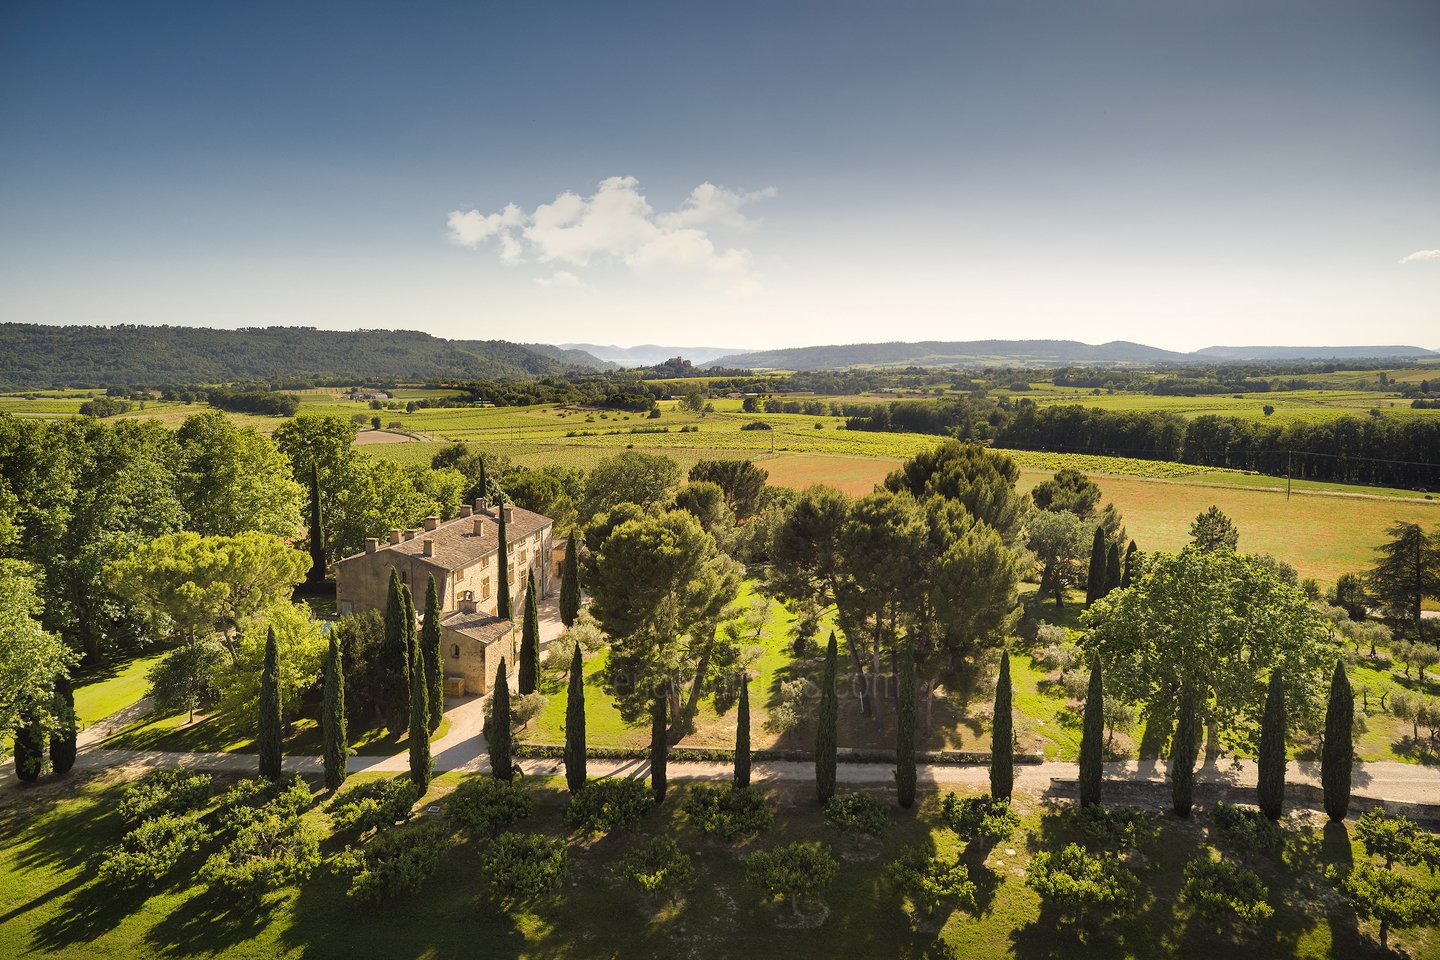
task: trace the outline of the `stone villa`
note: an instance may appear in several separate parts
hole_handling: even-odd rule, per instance
[[[363,552],[340,560],[333,565],[339,614],[385,609],[391,569],[410,587],[422,616],[428,577],[435,576],[441,612],[441,642],[447,690],[451,695],[488,692],[501,657],[514,664],[520,635],[513,622],[497,617],[499,525],[498,510],[483,499],[461,509],[459,517],[446,521],[429,516],[420,530],[391,529],[386,543],[370,537]],[[550,518],[508,504],[504,505],[512,612],[518,621],[523,615],[527,576],[533,569],[540,598],[549,596],[559,583],[556,547]]]

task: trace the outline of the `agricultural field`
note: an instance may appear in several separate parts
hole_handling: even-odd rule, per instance
[[[1364,857],[1351,825],[1325,829],[1304,812],[1287,818],[1285,850],[1275,854],[1233,851],[1204,811],[1187,821],[1147,814],[1135,853],[1120,855],[1141,880],[1138,903],[1128,915],[1077,925],[1040,901],[1023,877],[1035,855],[1080,839],[1066,801],[1017,797],[1018,830],[999,844],[961,844],[942,822],[939,793],[923,792],[912,811],[895,808],[888,789],[866,791],[886,806],[888,822],[877,837],[843,837],[823,822],[810,785],[773,784],[763,790],[776,822],[759,836],[729,843],[701,834],[681,811],[690,786],[675,784],[663,806],[645,815],[636,832],[618,831],[596,838],[577,835],[563,822],[564,781],[526,780],[535,811],[520,827],[566,843],[569,869],[562,891],[502,907],[487,892],[479,864],[487,842],[454,830],[433,874],[416,890],[375,908],[346,896],[347,878],[327,861],[305,882],[280,888],[254,907],[214,892],[197,875],[203,856],[187,855],[160,882],[125,891],[97,878],[96,867],[125,832],[118,807],[127,781],[115,774],[38,787],[24,805],[11,803],[0,816],[0,955],[98,959],[144,956],[238,958],[465,957],[754,957],[892,957],[1041,958],[1081,951],[1100,960],[1164,960],[1231,953],[1256,958],[1377,957],[1376,930],[1327,893],[1322,874],[1327,865],[1346,866]],[[1179,897],[1184,864],[1214,847],[1227,849],[1260,875],[1276,914],[1252,934],[1206,923]],[[745,882],[744,856],[793,841],[819,841],[839,861],[835,880],[795,911]],[[966,912],[943,906],[933,917],[917,913],[886,876],[886,867],[911,844],[966,865],[978,882],[977,910]],[[671,901],[639,893],[614,878],[615,865],[642,837],[668,835],[692,858],[695,880]],[[465,778],[450,773],[437,778],[417,806],[422,820],[443,816],[444,800]],[[1436,930],[1392,931],[1392,944],[1416,959],[1436,955]],[[322,857],[339,854],[346,843],[317,803],[304,817],[320,831]]]

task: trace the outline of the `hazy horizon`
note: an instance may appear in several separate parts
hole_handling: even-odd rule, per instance
[[[735,3],[720,18],[704,8],[671,4],[510,6],[368,5],[9,4],[0,18],[0,320],[17,322],[421,330],[448,338],[627,345],[728,343],[740,350],[887,341],[1007,339],[1124,340],[1182,352],[1215,345],[1358,346],[1389,343],[1440,349],[1440,134],[1432,102],[1440,83],[1440,6],[1417,0],[1377,4],[1224,2],[1160,7],[1136,2],[998,7],[983,4]]]

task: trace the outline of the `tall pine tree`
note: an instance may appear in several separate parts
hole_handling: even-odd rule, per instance
[[[581,597],[579,579],[578,544],[575,530],[572,528],[567,538],[566,552],[562,570],[562,578],[559,599],[559,613],[563,624],[568,628],[573,625],[578,615]]]
[[[311,467],[309,498],[309,551],[312,563],[307,576],[308,581],[313,584],[323,583],[326,579],[327,569],[325,545],[325,535],[320,495],[318,464]]]
[[[750,709],[748,689],[748,675],[743,669],[739,674],[740,685],[737,712],[737,725],[733,781],[735,786],[742,788],[749,786],[751,761],[750,754]]]
[[[838,745],[838,693],[837,688],[838,648],[835,634],[832,629],[829,637],[824,664],[817,733],[816,760],[816,777],[817,799],[822,806],[834,796],[836,788],[836,772]]]
[[[1124,569],[1121,580],[1121,587],[1126,588],[1130,587],[1137,572],[1136,567],[1136,556],[1138,549],[1135,541],[1131,540],[1125,553],[1123,565]]]
[[[582,649],[576,643],[568,680],[566,719],[565,767],[568,790],[573,794],[583,789],[587,781],[586,734],[585,704]]]
[[[507,669],[503,656],[498,666],[492,693],[490,715],[485,734],[488,741],[492,775],[499,779],[511,782],[513,776],[512,743],[512,728]]]
[[[1169,764],[1169,772],[1172,788],[1172,809],[1178,816],[1188,817],[1192,811],[1193,801],[1194,768],[1199,748],[1199,720],[1197,714],[1197,696],[1192,682],[1187,681],[1182,685],[1176,713],[1176,726],[1172,737]]]
[[[901,655],[898,687],[897,752],[896,782],[897,786],[897,801],[902,808],[910,808],[915,800],[917,776],[915,742],[916,708],[916,680],[913,654],[907,642]]]
[[[498,527],[497,578],[497,616],[502,619],[509,620],[513,618],[510,584],[509,559],[509,548],[503,496],[497,496]]]
[[[429,716],[427,681],[423,655],[419,647],[419,639],[412,620],[409,632],[414,667],[411,673],[410,696],[410,719],[408,732],[410,777],[423,793],[428,788],[432,770],[429,736]]]
[[[440,728],[444,711],[444,680],[441,650],[440,607],[436,582],[432,573],[428,579],[424,620],[420,635],[420,658],[423,662],[428,711],[428,728],[431,733]]]
[[[535,693],[539,686],[539,634],[538,605],[533,568],[529,573],[527,579],[519,665],[518,689],[521,695]]]
[[[282,706],[279,682],[279,658],[277,642],[273,627],[268,630],[261,681],[259,704],[259,732],[258,743],[260,775],[273,780],[279,779],[282,774]]]
[[[1321,775],[1325,809],[1330,819],[1336,822],[1343,822],[1348,812],[1352,784],[1354,703],[1352,688],[1344,669],[1343,658],[1337,660],[1332,679],[1327,707],[1321,761]]]
[[[1084,707],[1079,763],[1079,797],[1081,807],[1097,805],[1101,802],[1103,775],[1103,749],[1104,726],[1103,703],[1103,684],[1100,664],[1098,659],[1092,661],[1087,695]]]
[[[1282,816],[1285,790],[1286,756],[1286,713],[1283,684],[1280,669],[1276,668],[1271,673],[1261,728],[1258,759],[1257,803],[1263,814],[1273,821],[1278,821]]]
[[[328,651],[325,662],[323,683],[322,730],[325,785],[331,791],[337,790],[348,776],[348,743],[345,710],[345,681],[339,641],[333,629],[330,634]]]
[[[992,722],[991,754],[989,775],[992,798],[1008,800],[1012,795],[1014,774],[1013,731],[1013,694],[1008,651],[1003,651],[997,681]]]
[[[650,769],[652,793],[657,804],[663,803],[667,790],[667,698],[664,690],[657,690],[651,704],[651,724]]]
[[[1094,535],[1088,570],[1086,594],[1086,605],[1089,606],[1104,595],[1106,567],[1106,537],[1102,527],[1097,526]]]
[[[1121,587],[1123,581],[1122,564],[1119,544],[1110,544],[1107,553],[1104,594],[1108,595],[1112,591]]]
[[[77,723],[74,704],[73,686],[64,674],[56,676],[53,709],[56,727],[49,735],[49,753],[53,772],[59,774],[66,773],[73,767],[77,753]]]

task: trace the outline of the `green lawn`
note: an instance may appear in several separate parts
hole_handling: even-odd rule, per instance
[[[148,672],[166,653],[161,651],[121,661],[95,670],[78,672],[74,679],[75,704],[77,716],[83,729],[142,699],[148,691]]]
[[[192,723],[186,713],[143,717],[105,740],[102,745],[108,748],[191,752],[256,753],[255,732],[250,726],[241,724],[223,714],[199,715]],[[404,730],[391,735],[382,727],[348,729],[350,748],[360,755],[389,756],[408,749],[408,736]],[[283,744],[284,753],[302,755],[319,755],[324,747],[318,722],[314,717],[306,716],[295,720]],[[450,722],[447,717],[430,737],[432,743],[448,733]]]
[[[309,881],[273,895],[254,913],[195,881],[200,855],[183,858],[165,881],[130,892],[104,888],[95,881],[95,866],[122,834],[117,807],[123,784],[101,780],[5,791],[0,800],[0,957],[49,956],[99,960],[136,957],[279,958],[613,958],[965,957],[975,960],[1062,958],[1161,960],[1186,957],[1309,958],[1378,956],[1374,929],[1329,896],[1320,872],[1326,864],[1346,864],[1362,855],[1343,828],[1315,829],[1293,820],[1285,856],[1253,855],[1246,861],[1266,881],[1276,916],[1254,934],[1219,932],[1178,900],[1183,863],[1207,851],[1208,828],[1203,814],[1185,822],[1157,815],[1129,867],[1140,877],[1142,894],[1134,913],[1122,919],[1093,919],[1079,932],[1023,884],[1024,868],[1036,852],[1075,840],[1070,819],[1057,808],[1021,798],[1021,832],[991,849],[963,848],[937,822],[938,794],[923,793],[916,811],[892,810],[892,823],[876,842],[844,842],[823,825],[808,785],[787,785],[766,791],[778,814],[775,827],[760,838],[733,846],[696,835],[679,812],[686,788],[676,784],[663,807],[647,816],[639,835],[669,834],[694,858],[697,880],[678,904],[660,904],[617,883],[609,871],[635,839],[625,833],[590,842],[570,835],[560,816],[566,797],[558,781],[528,781],[537,809],[525,827],[568,841],[570,877],[561,894],[504,910],[487,896],[478,862],[483,843],[457,837],[422,890],[377,908],[348,900],[343,879],[323,865]],[[836,881],[795,920],[788,906],[768,901],[744,880],[742,857],[750,851],[793,840],[818,840],[832,847],[840,864]],[[978,882],[979,915],[945,911],[918,923],[883,873],[904,845],[917,843],[965,862]],[[1393,932],[1391,944],[1416,958],[1436,955],[1440,939],[1434,930]],[[454,788],[460,776],[437,777],[421,809]],[[330,838],[322,852],[338,853],[339,842]],[[891,804],[892,791],[879,789],[874,796]]]

